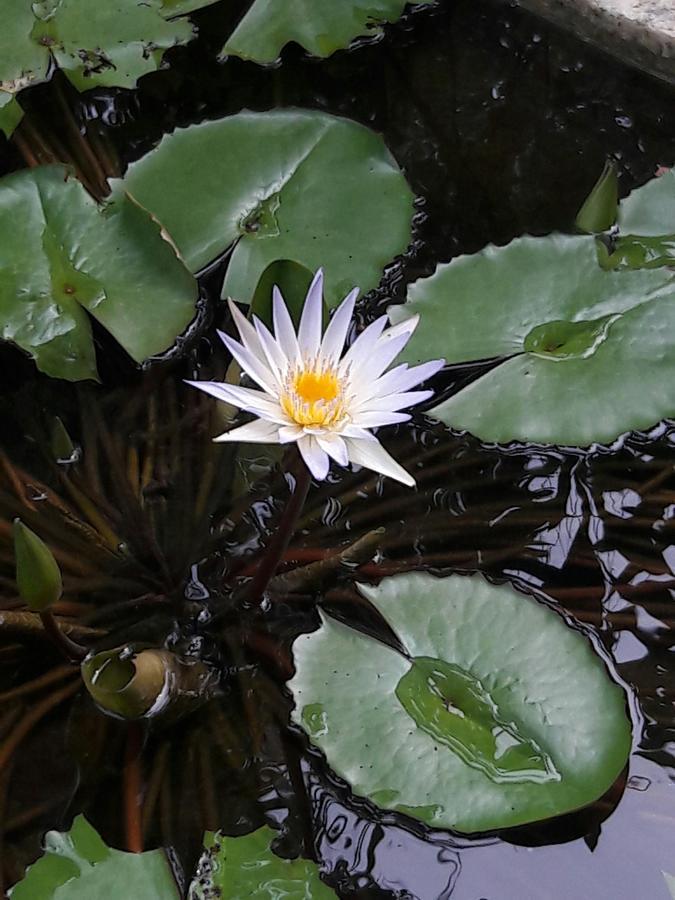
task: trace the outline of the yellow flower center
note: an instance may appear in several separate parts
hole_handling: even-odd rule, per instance
[[[310,364],[305,367],[291,370],[286,380],[285,388],[280,397],[282,407],[289,417],[299,425],[309,427],[329,427],[334,426],[345,417],[343,384],[335,369],[319,369]]]

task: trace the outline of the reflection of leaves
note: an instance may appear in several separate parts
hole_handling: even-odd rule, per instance
[[[296,42],[315,56],[327,57],[339,49],[347,47],[355,37],[365,35],[371,36],[381,31],[381,23],[396,21],[401,15],[407,0],[315,0],[310,6],[303,0],[284,0],[283,4],[272,0],[253,0],[251,7],[225,45],[223,52],[261,63],[272,63],[278,58],[283,47],[290,42]],[[417,0],[423,4],[431,0]]]
[[[0,181],[0,306],[3,312],[2,338],[12,341],[32,355],[43,372],[71,380],[97,377],[89,314],[99,321],[137,362],[167,349],[194,316],[197,287],[193,280],[146,211],[119,191],[100,207],[62,167],[50,166],[13,173]]]
[[[328,306],[334,306],[357,284],[364,292],[378,285],[384,266],[409,244],[413,211],[411,190],[380,137],[359,124],[313,111],[287,110],[268,113],[243,112],[231,117],[177,130],[163,139],[159,146],[129,168],[123,183],[130,193],[163,224],[176,242],[188,266],[195,272],[210,263],[235,241],[222,293],[246,304],[252,301],[258,282],[271,265],[283,259],[314,272],[321,265],[325,270],[325,295]]]
[[[162,17],[160,0],[110,0],[94,4],[87,0],[45,0],[31,5],[23,0],[7,0],[3,12],[3,25],[0,40],[0,79],[4,90],[16,91],[30,83],[46,80],[52,59],[80,91],[97,85],[127,87],[133,87],[140,76],[158,68],[165,50],[175,44],[187,42],[194,34],[188,21],[168,22]]]
[[[360,587],[403,641],[413,660],[326,617],[320,630],[297,638],[293,647],[297,672],[289,684],[296,703],[293,719],[308,730],[312,741],[325,752],[330,766],[348,781],[354,791],[389,809],[406,812],[433,826],[469,832],[519,825],[568,812],[594,801],[609,788],[623,769],[631,746],[624,691],[608,677],[605,667],[585,637],[567,626],[559,615],[506,586],[494,587],[478,577],[435,578],[426,574],[386,577],[377,588]],[[381,754],[382,743],[393,749],[390,754]],[[359,704],[353,702],[353,690],[358,690]]]
[[[212,897],[221,897],[225,900],[249,897],[259,900],[276,900],[283,897],[289,900],[330,900],[337,895],[320,881],[317,864],[305,859],[289,860],[278,857],[271,851],[270,844],[276,833],[268,827],[263,827],[245,836],[231,837],[209,833],[205,837],[205,852],[200,861],[197,873],[189,889],[189,900],[207,900]]]
[[[431,414],[457,428],[466,428],[484,440],[506,442],[514,439],[583,446],[596,441],[608,442],[626,430],[648,427],[675,412],[675,403],[670,386],[675,375],[675,280],[667,271],[605,272],[597,264],[595,238],[552,235],[545,238],[523,237],[502,248],[491,246],[472,256],[463,256],[438,267],[435,274],[410,286],[407,305],[389,309],[395,321],[418,312],[422,321],[402,355],[407,362],[442,356],[450,363],[496,357],[509,357],[434,409]],[[615,401],[620,383],[620,402]]]
[[[162,850],[139,853],[128,853],[109,848],[83,816],[78,815],[68,833],[48,832],[45,841],[45,854],[27,870],[25,877],[9,892],[13,900],[91,900],[95,897],[124,897],[128,900],[147,900],[151,897],[178,900],[179,893],[166,856]]]

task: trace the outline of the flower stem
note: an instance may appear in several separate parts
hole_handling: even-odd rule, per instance
[[[277,529],[268,545],[267,549],[246,589],[246,594],[249,599],[261,601],[269,583],[276,571],[289,545],[294,533],[308,493],[311,482],[311,475],[303,461],[298,458],[299,465],[296,470],[295,487],[283,513]]]
[[[40,613],[40,618],[46,633],[63,655],[72,663],[80,663],[86,656],[88,651],[82,646],[71,639],[60,628],[52,611],[47,610]]]

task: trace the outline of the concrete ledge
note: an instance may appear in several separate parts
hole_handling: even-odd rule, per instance
[[[675,0],[518,0],[519,5],[571,31],[581,38],[595,44],[628,64],[642,69],[675,85]]]

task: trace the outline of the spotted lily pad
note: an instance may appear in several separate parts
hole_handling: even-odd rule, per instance
[[[188,21],[167,22],[163,16],[161,0],[108,0],[101,2],[86,0],[45,0],[33,3],[22,0],[5,0],[0,38],[0,90],[13,93],[32,83],[42,81],[48,77],[52,62],[56,63],[80,91],[97,85],[133,87],[140,76],[158,68],[166,49],[179,43],[186,43],[193,35],[192,27]]]
[[[636,271],[603,271],[597,263],[595,238],[553,235],[544,238],[522,237],[503,247],[490,246],[477,254],[459,257],[409,288],[407,304],[389,309],[394,322],[419,312],[421,322],[401,357],[409,362],[443,356],[449,364],[504,356],[505,360],[432,410],[430,414],[457,428],[469,430],[484,440],[503,442],[518,440],[585,446],[595,442],[609,442],[623,432],[650,426],[675,412],[675,395],[671,389],[675,373],[675,279],[667,269]]]
[[[589,804],[605,793],[623,770],[632,744],[624,690],[610,678],[605,664],[585,635],[567,624],[560,614],[507,586],[492,586],[480,576],[443,578],[417,573],[385,578],[378,587],[360,587],[400,638],[410,657],[324,616],[320,630],[297,638],[293,646],[296,674],[289,684],[295,700],[294,719],[325,754],[331,767],[359,794],[388,809],[406,813],[432,825],[469,833],[521,825],[566,813]]]
[[[166,855],[161,849],[142,853],[129,853],[109,848],[83,816],[78,816],[67,834],[54,831],[48,832],[45,839],[45,853],[35,864],[29,867],[24,878],[8,893],[13,900],[94,900],[105,897],[114,898],[123,897],[127,900],[149,900],[154,897],[163,900],[179,900],[180,895]]]
[[[357,123],[316,112],[290,110],[265,113],[244,112],[224,119],[180,129],[165,137],[158,147],[130,167],[123,181],[126,189],[166,227],[193,272],[200,270],[236,242],[228,266],[222,294],[250,303],[262,274],[276,261],[291,261],[313,272],[321,265],[325,271],[325,295],[328,305],[336,305],[355,284],[365,292],[378,284],[385,264],[407,247],[411,234],[413,198],[405,179],[379,136]]]
[[[244,900],[249,897],[263,900],[335,900],[336,894],[320,881],[317,864],[305,859],[287,860],[274,854],[269,846],[276,833],[268,827],[263,827],[245,836],[229,837],[219,834],[207,833],[205,840],[205,852],[200,861],[196,875],[189,889],[188,900],[207,900],[217,897],[227,900]]]
[[[96,362],[89,315],[101,323],[138,363],[169,348],[194,316],[198,286],[148,213],[118,190],[100,207],[87,193],[80,183],[59,165],[14,172],[0,180],[0,336],[29,352],[44,373],[72,380],[96,377]]]
[[[316,0],[309,4],[302,0],[286,0],[282,3],[271,0],[255,0],[224,47],[223,53],[262,63],[271,63],[277,60],[284,46],[291,42],[297,43],[317,57],[327,57],[337,50],[347,47],[356,37],[378,35],[384,23],[397,21],[406,6],[406,0]],[[427,4],[432,0],[417,0],[417,5]]]
[[[607,268],[654,268],[667,265],[675,267],[675,170],[669,170],[631,193],[619,206],[618,220],[619,234],[612,253],[600,249],[601,264]]]

